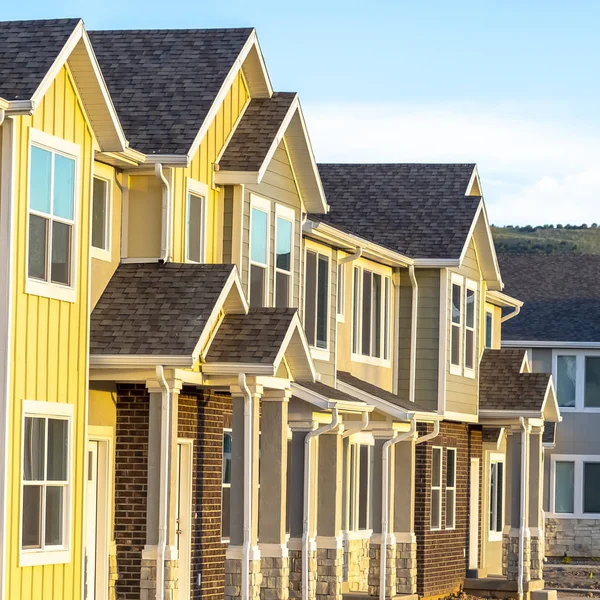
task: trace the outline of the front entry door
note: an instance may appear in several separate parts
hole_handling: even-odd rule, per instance
[[[178,479],[177,486],[176,519],[177,533],[176,538],[179,561],[179,573],[178,596],[179,600],[190,600],[191,572],[191,535],[192,487],[192,452],[193,444],[191,440],[180,440],[177,446],[177,469]]]
[[[98,502],[98,441],[88,441],[88,476],[86,492],[86,530],[85,553],[85,600],[97,600],[96,589],[96,578],[98,526],[97,512]]]
[[[479,498],[480,494],[479,467],[480,465],[479,458],[471,458],[470,469],[470,509],[469,513],[470,517],[469,526],[469,559],[468,561],[469,569],[477,569],[479,560],[478,550],[479,544]]]

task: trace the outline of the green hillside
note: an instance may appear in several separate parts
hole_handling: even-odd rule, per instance
[[[595,223],[590,226],[585,225],[579,226],[554,226],[492,227],[496,248],[499,253],[522,254],[538,253],[549,254],[600,254],[600,228]]]

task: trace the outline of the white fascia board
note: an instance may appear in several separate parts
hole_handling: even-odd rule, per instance
[[[250,376],[258,376],[262,375],[269,376],[275,376],[276,372],[274,365],[261,363],[204,363],[202,366],[202,373],[206,375],[236,375],[240,373],[243,373]]]
[[[469,182],[465,194],[467,196],[472,196],[472,190],[475,183],[477,183],[478,188],[481,194],[482,193],[481,186],[480,178],[479,177],[477,165],[475,165]]]
[[[524,302],[508,295],[502,292],[495,290],[490,290],[486,292],[486,301],[498,306],[507,308],[522,307]]]
[[[501,345],[502,347],[513,348],[554,348],[558,349],[562,348],[577,349],[600,349],[600,342],[567,341],[523,340],[502,340]]]
[[[479,410],[479,422],[481,423],[486,420],[504,421],[506,419],[510,422],[518,421],[521,417],[529,419],[542,419],[543,415],[541,411],[502,410]]]
[[[337,385],[339,390],[349,394],[373,406],[377,409],[387,414],[396,419],[403,421],[409,421],[415,416],[415,412],[410,412],[361,390],[341,381],[338,379]]]
[[[305,355],[312,381],[316,380],[317,374],[306,337],[297,312],[291,322],[274,362],[275,370],[277,370],[294,335],[297,334],[301,344]]]
[[[4,99],[0,97],[0,109],[8,109],[9,105],[9,101]]]
[[[187,155],[169,154],[154,154],[150,155],[145,155],[145,160],[146,164],[152,165],[158,163],[162,164],[166,166],[175,167],[185,167],[189,166],[190,160]]]
[[[260,180],[259,172],[251,171],[253,172],[237,171],[231,171],[219,170],[214,172],[214,179],[216,184],[227,185],[246,185],[259,184]]]
[[[90,366],[96,368],[121,368],[128,369],[134,367],[154,366],[158,365],[167,366],[175,366],[183,368],[192,368],[194,363],[192,356],[162,355],[100,355],[90,354]]]
[[[8,115],[32,115],[35,109],[35,107],[31,100],[14,100],[8,102],[8,106],[6,110]]]
[[[332,409],[336,406],[336,402],[332,401],[325,397],[294,382],[292,382],[291,387],[293,395],[300,399],[316,406],[321,409],[328,410]]]
[[[414,258],[413,261],[414,266],[418,268],[451,268],[460,266],[460,260],[458,259],[427,258]]]

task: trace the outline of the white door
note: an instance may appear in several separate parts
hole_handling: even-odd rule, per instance
[[[470,504],[469,541],[469,569],[477,569],[479,558],[478,554],[479,540],[479,500],[480,492],[479,469],[479,458],[471,458],[470,471]]]
[[[98,441],[88,441],[88,476],[86,492],[86,530],[85,553],[85,600],[97,600],[96,591],[96,579],[98,524],[97,514],[98,498]]]
[[[191,440],[182,440],[178,443],[177,464],[178,481],[177,490],[177,510],[176,514],[177,536],[176,535],[179,560],[179,575],[178,596],[179,600],[190,600],[191,568],[191,535],[192,485],[192,453],[193,445]]]

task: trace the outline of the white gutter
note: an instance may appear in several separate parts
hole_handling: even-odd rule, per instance
[[[246,376],[243,372],[238,374],[238,384],[244,398],[244,446],[243,450],[244,454],[243,460],[244,476],[244,488],[243,509],[244,513],[243,522],[243,537],[242,556],[241,575],[242,579],[241,600],[250,600],[250,554],[251,548],[252,498],[253,491],[251,488],[253,465],[253,446],[252,442],[253,428],[253,409],[251,399],[251,394],[246,382]]]
[[[167,481],[170,449],[170,395],[164,372],[163,365],[156,365],[156,375],[159,385],[162,389],[161,412],[160,464],[160,473],[159,480],[160,484],[159,497],[159,520],[157,554],[156,593],[156,600],[164,600],[164,576],[165,554],[167,542],[168,515],[167,498],[167,492],[169,485]]]
[[[409,369],[409,400],[414,403],[416,394],[416,360],[417,338],[418,304],[418,283],[415,274],[414,266],[409,264],[409,274],[412,290],[411,326]]]
[[[172,259],[171,252],[172,223],[171,194],[170,185],[163,172],[163,168],[161,163],[155,163],[155,175],[160,182],[162,187],[162,229],[161,254],[159,262],[163,263],[168,262]]]
[[[0,108],[0,127],[4,121],[6,113],[6,112],[4,108]]]
[[[518,306],[515,306],[513,311],[501,317],[501,323],[505,323],[504,322],[509,320],[516,316],[520,313],[521,306],[517,305]]]
[[[387,546],[389,506],[390,485],[389,484],[389,451],[392,446],[413,436],[416,430],[416,418],[412,417],[409,431],[391,438],[384,443],[382,451],[382,515],[381,530],[380,553],[380,600],[386,600],[386,578]]]
[[[358,247],[354,253],[344,257],[339,260],[339,264],[344,264],[355,261],[361,257],[363,253],[363,249],[362,247]]]
[[[419,436],[419,437],[416,441],[417,445],[433,439],[439,435],[440,425],[440,421],[435,421],[434,423],[434,427],[432,432],[423,436]]]
[[[364,430],[369,425],[369,420],[370,412],[364,411],[361,417],[361,423],[355,427],[349,428],[345,430],[342,436],[342,440],[354,434]]]
[[[309,555],[309,541],[310,536],[309,525],[310,521],[311,489],[310,464],[311,466],[311,448],[313,439],[336,428],[339,423],[339,414],[337,408],[333,408],[333,417],[331,423],[325,425],[308,433],[305,438],[304,467],[304,488],[303,511],[302,561],[302,600],[309,600],[309,568],[310,564]]]
[[[521,449],[521,492],[520,502],[521,506],[520,511],[519,546],[518,569],[518,591],[519,599],[523,600],[524,588],[524,552],[525,536],[527,495],[526,488],[527,482],[526,471],[528,460],[529,425],[525,423],[525,419],[521,416],[520,423],[523,434]]]

